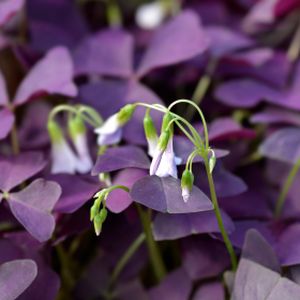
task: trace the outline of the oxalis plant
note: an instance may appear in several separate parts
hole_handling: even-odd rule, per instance
[[[71,157],[69,164],[71,169],[75,169],[80,172],[90,168],[90,161],[85,154],[86,147],[85,123],[91,125],[98,137],[99,155],[103,154],[109,145],[113,145],[120,142],[122,135],[122,128],[132,117],[137,107],[145,108],[145,114],[143,124],[148,147],[148,153],[152,158],[150,169],[150,178],[174,178],[169,182],[176,185],[178,175],[177,164],[182,163],[180,158],[175,156],[173,145],[174,129],[179,129],[190,141],[192,145],[191,151],[185,163],[185,168],[181,175],[181,203],[178,205],[189,210],[189,206],[201,204],[201,210],[214,210],[220,232],[231,260],[232,270],[235,271],[237,267],[237,257],[224,225],[218,202],[213,176],[214,169],[216,162],[216,154],[210,146],[207,125],[205,118],[201,110],[193,101],[181,99],[174,102],[167,107],[159,104],[150,104],[139,102],[126,105],[104,122],[97,112],[92,108],[80,105],[76,106],[62,105],[53,109],[49,116],[48,127],[52,142],[53,163],[52,172],[58,171],[61,164],[60,157],[67,157],[61,154],[70,151],[66,143],[61,129],[56,120],[57,113],[67,112],[69,133],[79,157]],[[111,281],[112,285],[127,262],[133,254],[145,240],[147,244],[151,261],[156,278],[159,282],[166,274],[166,268],[157,244],[152,236],[151,221],[152,209],[155,205],[151,203],[146,211],[138,202],[140,195],[143,191],[143,185],[140,191],[136,184],[132,189],[123,185],[110,185],[108,174],[99,174],[99,180],[105,180],[108,185],[95,194],[93,204],[90,210],[90,219],[93,223],[96,235],[100,235],[104,223],[108,214],[106,206],[106,201],[110,193],[115,190],[121,189],[129,193],[136,202],[136,206],[144,232],[136,240],[126,252],[112,274]],[[209,187],[211,202],[198,198],[195,189],[194,182],[193,163],[197,157],[203,162]],[[194,108],[198,114],[203,126],[203,137],[189,121],[173,111],[174,107],[181,104],[189,105]],[[163,115],[160,133],[158,134],[151,115],[153,111],[159,112]],[[66,166],[66,160],[62,163]]]

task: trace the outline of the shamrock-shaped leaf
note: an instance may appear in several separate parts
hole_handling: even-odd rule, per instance
[[[30,285],[37,276],[37,267],[34,261],[27,259],[22,260],[16,260],[4,263],[5,264],[0,265],[0,300],[13,300],[18,298]]]
[[[63,47],[57,47],[50,50],[43,59],[42,59],[33,67],[29,73],[21,83],[14,98],[14,105],[20,105],[36,97],[49,94],[60,94],[72,97],[77,96],[77,86],[72,82],[73,72],[73,67],[70,55],[67,49]]]
[[[114,148],[109,148],[104,154],[99,156],[93,169],[91,174],[96,175],[100,173],[115,171],[126,168],[135,168],[148,169],[150,165],[149,159],[142,149],[135,146],[122,146]]]
[[[180,180],[170,177],[161,178],[157,176],[148,176],[141,179],[135,183],[130,193],[134,201],[152,209],[165,213],[187,213],[205,211],[214,209],[209,199],[201,190],[194,186],[192,190],[191,195],[188,201],[184,202],[182,197]]]
[[[9,194],[8,203],[13,214],[20,223],[25,227],[28,232],[41,242],[48,240],[51,236],[54,230],[55,224],[55,218],[50,214],[61,193],[61,188],[56,182],[46,181],[43,179],[37,179],[24,189],[19,192]]]

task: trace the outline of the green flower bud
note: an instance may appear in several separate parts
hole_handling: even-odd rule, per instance
[[[129,104],[127,105],[126,105],[121,109],[120,110],[117,115],[118,122],[123,126],[125,124],[130,120],[135,110],[136,106],[137,105]]]
[[[216,164],[216,159],[215,152],[212,150],[211,149],[212,154],[209,159],[209,172],[212,173],[214,168]]]
[[[193,185],[194,181],[194,176],[192,172],[190,170],[186,169],[185,169],[182,175],[181,180],[181,187],[184,188],[189,188],[187,189],[192,190]]]
[[[68,123],[68,127],[69,133],[72,139],[73,139],[79,134],[83,134],[86,132],[86,128],[84,123],[82,119],[77,114],[77,116],[70,119]]]
[[[98,210],[96,206],[94,205],[93,205],[90,210],[90,221],[93,221],[98,212]]]
[[[103,223],[104,223],[107,217],[107,209],[106,208],[102,208],[99,213],[99,215]]]
[[[52,143],[55,143],[59,142],[63,139],[63,135],[62,131],[60,127],[55,121],[51,120],[50,119],[47,125],[49,135]]]
[[[152,118],[148,112],[145,115],[143,122],[144,126],[144,130],[146,138],[150,140],[158,138],[157,137],[157,132]]]
[[[182,175],[181,180],[182,198],[183,196],[184,201],[187,202],[190,196],[191,191],[192,191],[194,180],[194,176],[192,172],[187,169],[186,168]]]
[[[166,149],[168,142],[170,138],[170,131],[168,130],[166,130],[162,132],[159,138],[158,142],[158,146],[160,150],[164,151]]]
[[[162,124],[161,131],[165,131],[166,130],[168,125],[173,118],[171,114],[171,112],[170,114],[169,112],[165,114],[163,119]]]
[[[100,215],[101,214],[97,214],[94,219],[94,229],[97,236],[99,236],[102,230],[102,223],[103,225],[102,219]]]

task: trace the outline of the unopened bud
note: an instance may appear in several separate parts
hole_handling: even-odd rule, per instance
[[[102,230],[102,223],[103,225],[102,219],[100,215],[101,214],[97,214],[94,219],[94,229],[97,236],[99,236]]]
[[[162,122],[162,126],[161,131],[165,131],[167,128],[170,122],[173,118],[171,114],[171,112],[170,114],[169,112],[165,114]]]
[[[209,172],[212,173],[214,168],[216,164],[216,158],[215,153],[212,149],[211,151],[212,155],[210,156],[209,161]]]
[[[81,116],[77,116],[75,117],[70,119],[68,123],[68,127],[69,133],[72,139],[75,139],[78,134],[83,134],[86,132],[86,128],[83,121],[80,117]]]
[[[162,132],[159,138],[158,143],[158,148],[162,151],[164,151],[167,147],[170,137],[170,131],[168,130],[166,130]]]
[[[120,124],[122,126],[128,122],[131,118],[135,110],[136,106],[132,104],[127,104],[117,113],[117,117],[118,121]]]
[[[152,118],[149,113],[146,113],[143,121],[144,127],[145,137],[146,135],[147,140],[150,140],[157,139],[157,132]]]
[[[47,125],[49,135],[52,143],[55,143],[61,141],[63,139],[63,135],[62,131],[60,127],[55,121],[51,120],[50,119]]]
[[[185,202],[187,202],[190,196],[193,186],[194,180],[194,176],[193,174],[190,170],[186,169],[183,173],[181,179],[182,196]]]

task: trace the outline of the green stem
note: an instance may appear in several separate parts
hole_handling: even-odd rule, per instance
[[[118,28],[122,26],[122,17],[120,9],[116,1],[117,0],[107,0],[107,19],[110,27],[116,27]]]
[[[165,277],[166,273],[166,269],[160,252],[157,244],[154,239],[152,234],[151,221],[150,214],[150,210],[144,211],[141,206],[137,204],[137,210],[144,230],[145,236],[150,258],[153,268],[154,273],[157,280],[159,282]]]
[[[235,271],[237,268],[237,258],[230,240],[225,228],[222,218],[219,206],[215,189],[214,182],[212,175],[209,169],[209,164],[207,156],[203,156],[204,160],[206,172],[208,180],[211,198],[214,208],[215,213],[220,231],[224,241],[226,247],[229,254],[232,266],[232,270]]]
[[[193,94],[192,97],[192,101],[198,106],[199,106],[208,90],[212,81],[212,75],[217,67],[218,61],[217,59],[211,59],[208,64],[206,68],[205,75],[201,77],[197,84]],[[186,117],[187,120],[191,120],[193,117],[195,112],[191,106],[187,108]]]
[[[141,233],[133,242],[127,250],[122,256],[116,265],[114,269],[110,278],[109,288],[113,287],[119,276],[127,264],[133,256],[143,243],[145,240],[145,234],[143,233]]]
[[[15,123],[14,122],[10,135],[11,141],[12,151],[14,155],[18,155],[20,152],[20,148],[18,136],[17,128]]]
[[[283,208],[284,202],[285,204],[286,197],[290,188],[294,181],[295,177],[297,174],[300,167],[300,157],[295,164],[294,164],[289,173],[286,179],[279,195],[276,201],[275,209],[274,214],[275,218],[279,218]]]

